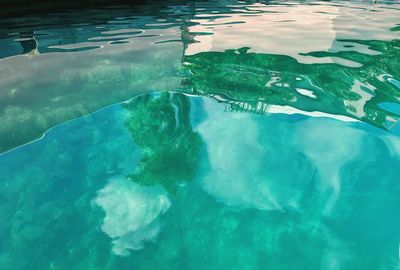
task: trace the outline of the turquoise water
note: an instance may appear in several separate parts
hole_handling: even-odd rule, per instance
[[[139,8],[115,7],[47,14],[47,20],[31,19],[1,19],[10,28],[1,31],[0,86],[0,269],[324,269],[400,269],[400,73],[399,4],[395,2],[251,2],[209,1],[211,2],[159,3],[156,15],[146,3]]]

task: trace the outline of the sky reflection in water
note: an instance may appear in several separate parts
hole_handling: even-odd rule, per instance
[[[262,3],[227,1],[189,2],[185,4],[163,1],[158,3],[144,4],[138,7],[119,6],[44,15],[46,20],[33,16],[20,19],[3,18],[0,22],[5,26],[0,32],[1,57],[0,62],[0,152],[4,152],[40,137],[52,126],[146,92],[157,91],[180,91],[211,95],[225,95],[236,101],[249,101],[256,103],[260,100],[273,105],[291,105],[303,111],[315,111],[349,116],[389,130],[396,129],[400,115],[377,106],[383,102],[400,103],[399,72],[399,5],[395,2],[302,2],[284,3],[280,2]]]
[[[400,46],[398,32],[399,5],[394,2],[347,2],[261,3],[211,1],[182,4],[160,4],[159,13],[154,14],[146,4],[136,10],[125,7],[92,10],[83,16],[69,15],[59,22],[60,14],[49,15],[48,23],[4,19],[10,30],[1,30],[0,88],[0,152],[19,147],[0,156],[0,269],[204,269],[205,263],[208,269],[399,269],[400,191],[399,63]],[[21,146],[46,133],[40,140]]]

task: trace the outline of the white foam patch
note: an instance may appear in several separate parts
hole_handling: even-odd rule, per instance
[[[302,110],[286,105],[269,105],[267,111],[268,113],[281,114],[285,114],[289,115],[294,114],[299,114],[316,118],[318,117],[321,118],[329,118],[345,122],[360,122],[360,121],[354,118],[348,117],[349,116],[331,114],[323,112],[317,111],[306,111]]]
[[[300,94],[304,96],[310,97],[311,98],[316,99],[317,97],[314,93],[313,91],[307,89],[299,88],[295,88],[296,91]]]
[[[171,204],[166,192],[164,189],[158,186],[142,186],[123,178],[117,178],[109,181],[107,185],[99,191],[97,196],[94,200],[94,203],[102,208],[105,212],[105,216],[101,228],[103,232],[113,239],[113,252],[117,255],[123,256],[128,255],[130,250],[139,250],[144,248],[146,242],[155,242],[160,232],[160,226],[159,217],[168,210]]]

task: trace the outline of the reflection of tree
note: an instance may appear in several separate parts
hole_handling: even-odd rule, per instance
[[[399,92],[394,85],[383,78],[387,74],[396,74],[400,67],[399,61],[400,55],[399,47],[400,41],[365,41],[350,40],[339,42],[363,45],[381,53],[374,55],[363,54],[353,50],[334,52],[315,52],[308,55],[315,57],[337,57],[350,60],[362,64],[361,68],[348,67],[336,64],[303,64],[298,62],[291,56],[255,53],[248,53],[246,48],[221,52],[205,52],[194,55],[185,56],[184,60],[189,74],[185,81],[185,87],[196,94],[209,95],[217,95],[229,105],[229,109],[234,110],[242,109],[255,112],[262,112],[266,104],[281,105],[289,105],[304,111],[320,111],[333,114],[345,115],[368,122],[379,127],[387,128],[387,120],[397,121],[400,116],[383,110],[377,104],[384,102],[399,102],[400,98]],[[314,98],[307,97],[299,93],[298,89],[305,89],[313,92]]]
[[[137,171],[129,177],[134,181],[144,185],[159,184],[163,186],[170,192],[174,192],[178,184],[183,181],[190,181],[195,175],[197,170],[201,141],[200,135],[193,131],[190,121],[189,115],[190,111],[190,103],[187,97],[181,94],[162,93],[160,96],[147,95],[137,98],[123,106],[130,111],[130,115],[125,124],[131,136],[137,145],[142,149],[143,153]]]

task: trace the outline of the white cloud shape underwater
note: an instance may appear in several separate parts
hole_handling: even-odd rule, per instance
[[[113,239],[113,251],[115,255],[125,256],[130,254],[130,250],[139,250],[144,248],[146,242],[155,242],[160,232],[161,227],[159,217],[169,209],[171,204],[166,192],[161,186],[143,186],[123,178],[116,178],[110,180],[106,186],[98,191],[98,195],[94,200],[95,205],[99,206],[105,211],[105,216],[101,228],[103,232]]]
[[[287,208],[301,209],[304,200],[317,200],[321,212],[325,215],[329,215],[337,200],[341,189],[340,171],[350,162],[361,157],[364,142],[369,139],[367,133],[355,127],[350,123],[324,118],[306,118],[301,121],[287,121],[276,115],[255,116],[246,114],[222,113],[217,106],[206,103],[205,107],[209,118],[198,126],[197,130],[207,144],[207,149],[209,164],[208,172],[200,180],[200,184],[204,191],[226,205],[237,207],[254,208],[261,210],[277,210]]]

